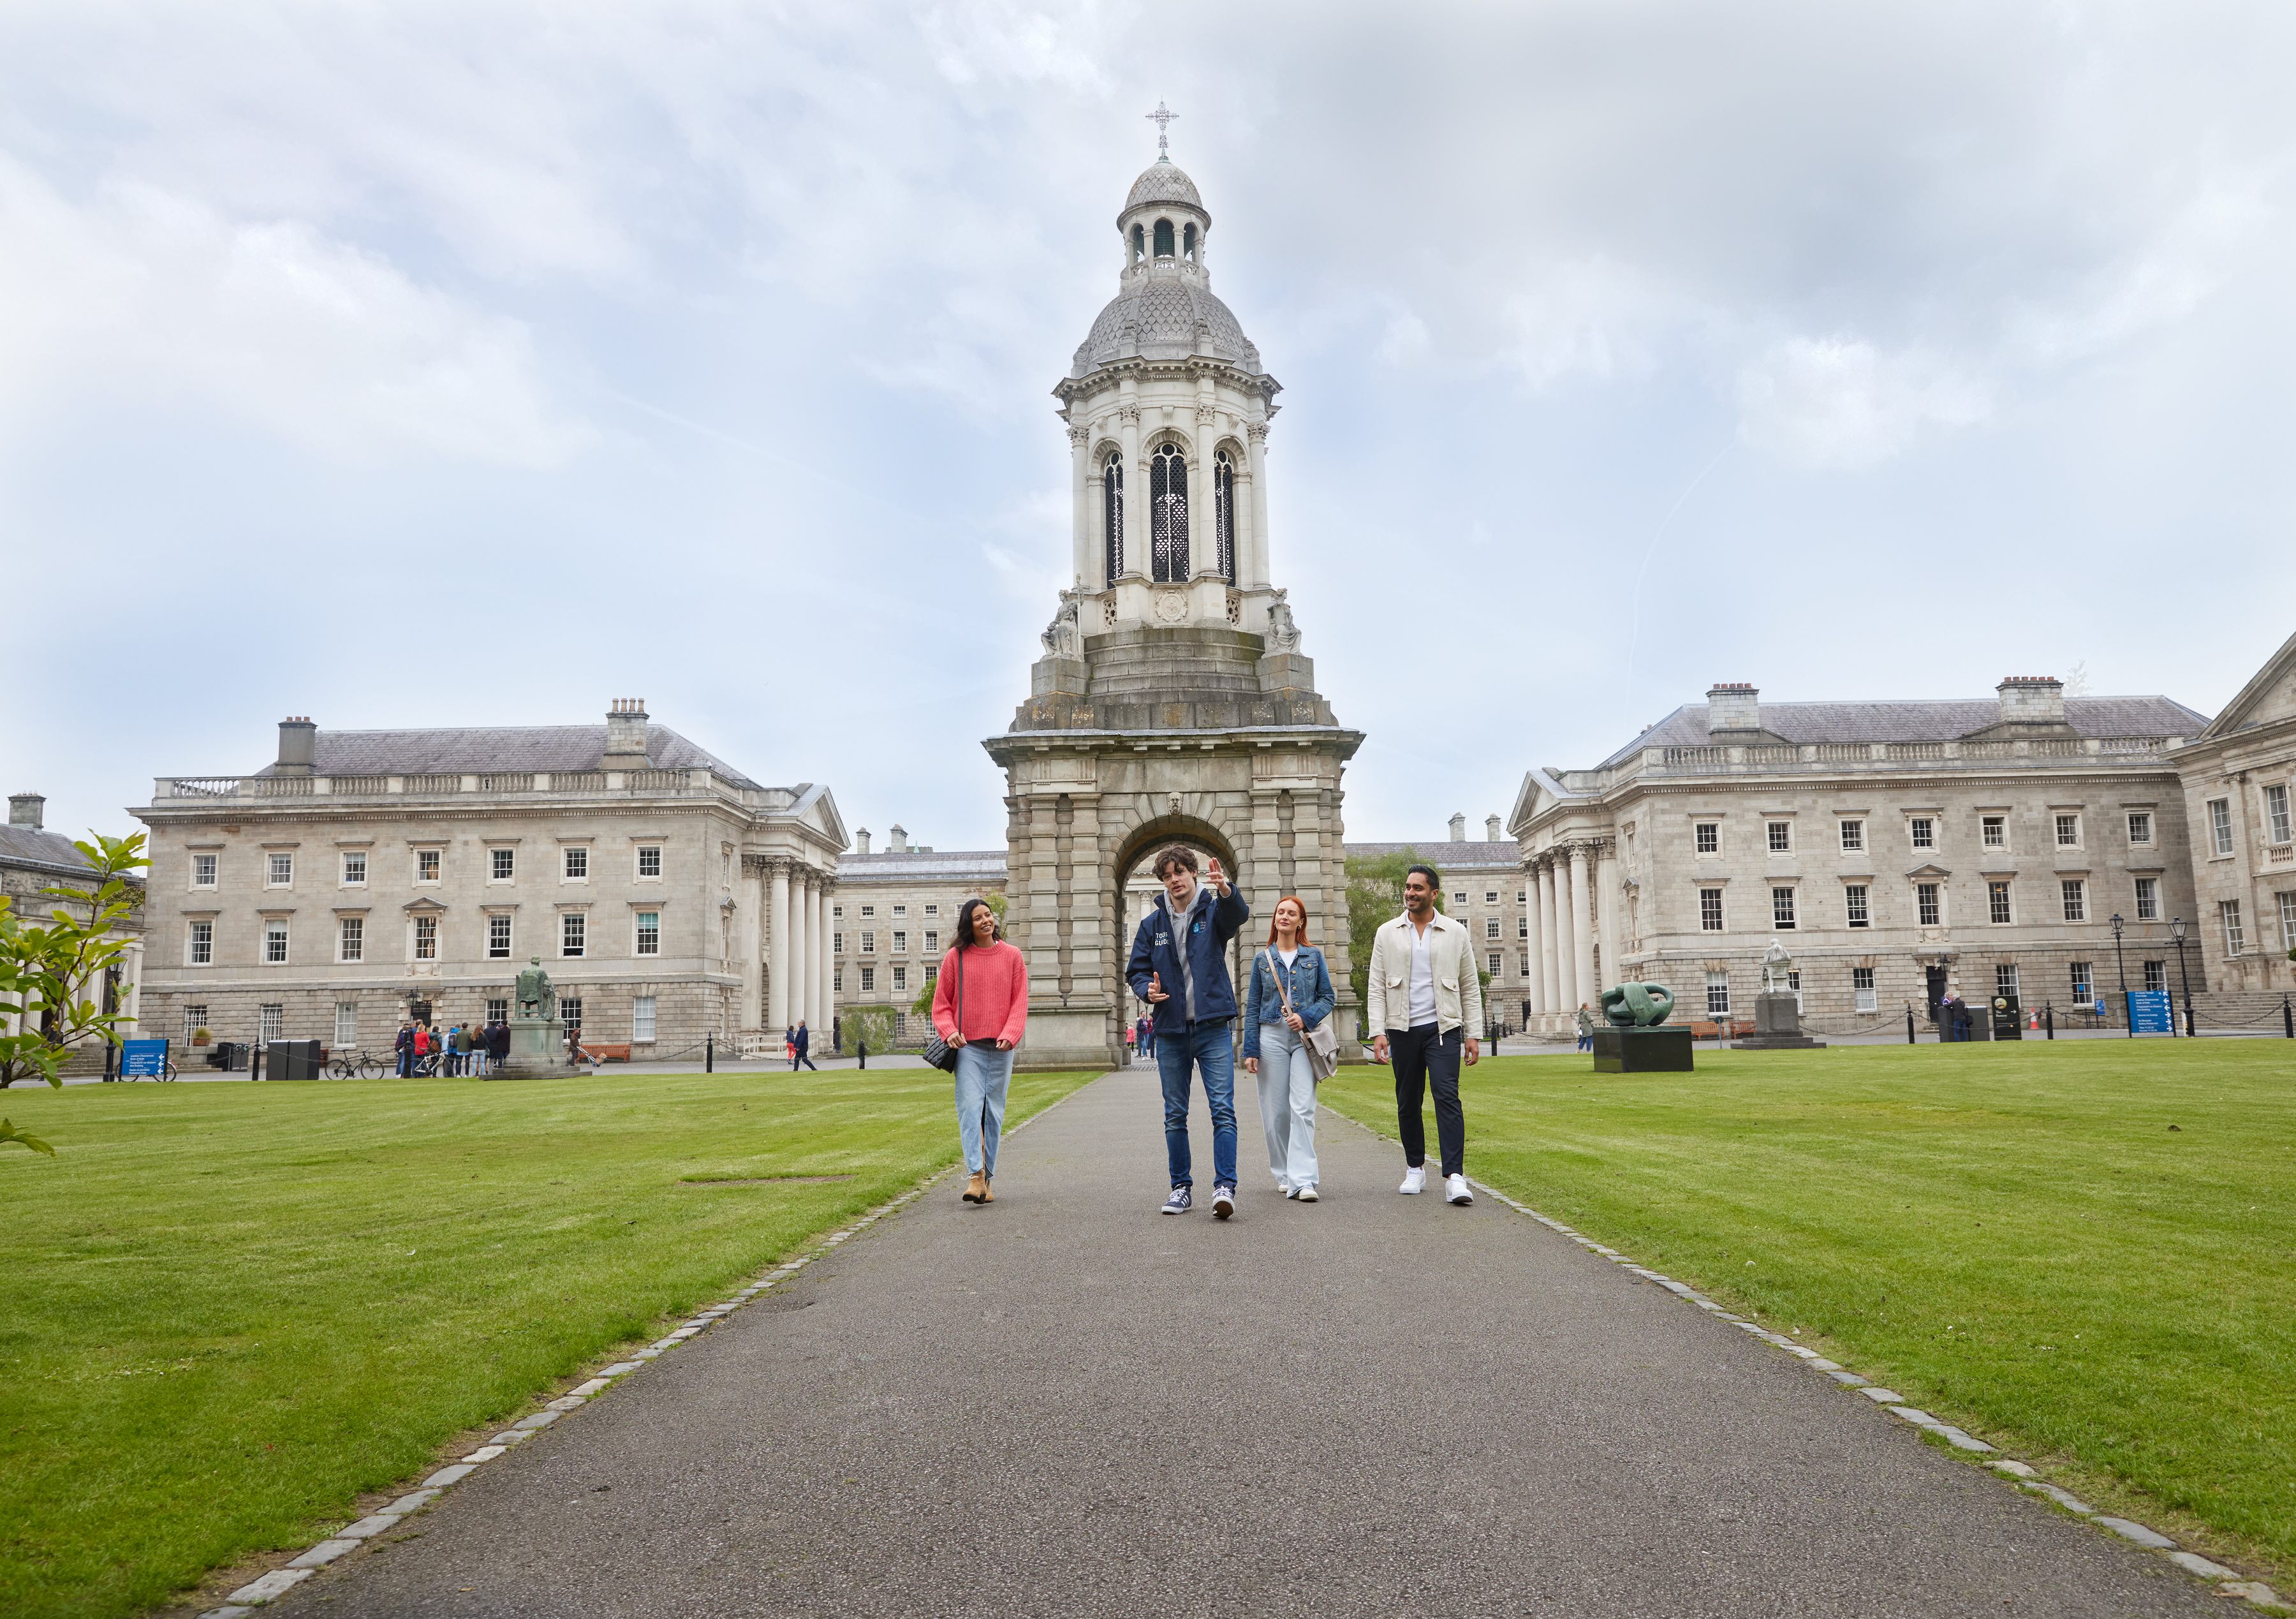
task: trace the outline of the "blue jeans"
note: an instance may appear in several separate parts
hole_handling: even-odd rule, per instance
[[[1236,1179],[1236,1122],[1234,1104],[1234,1046],[1227,1021],[1190,1023],[1183,1032],[1161,1034],[1154,1043],[1162,1089],[1170,1183],[1175,1187],[1193,1186],[1188,1122],[1193,1072],[1201,1066],[1212,1124],[1215,1184],[1233,1186]]]
[[[997,1051],[993,1041],[969,1041],[958,1049],[955,1080],[955,1097],[961,1140],[968,1171],[984,1172],[992,1179],[1016,1050]]]

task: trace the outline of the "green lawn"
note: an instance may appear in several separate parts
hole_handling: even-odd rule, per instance
[[[1467,1072],[1468,1170],[1537,1209],[1812,1344],[1930,1409],[2168,1529],[2287,1574],[2296,1565],[2296,1046],[2275,1040],[2150,1040],[1848,1048],[1816,1053],[1698,1052],[1694,1074],[1603,1075],[1584,1056],[1497,1058]],[[1349,1068],[1324,1089],[1332,1105],[1385,1134],[1397,1129],[1386,1071]]]
[[[0,1158],[0,1475],[10,1481],[0,1540],[0,1612],[14,1616],[132,1614],[252,1551],[303,1545],[345,1518],[355,1496],[420,1474],[447,1437],[517,1411],[536,1390],[713,1298],[803,1240],[908,1188],[958,1153],[946,1075],[928,1070],[659,1076],[609,1073],[516,1083],[424,1080],[307,1084],[144,1084],[0,1092],[0,1111],[58,1147],[54,1160],[11,1147]],[[1088,1075],[1016,1075],[1007,1124],[1041,1110]]]

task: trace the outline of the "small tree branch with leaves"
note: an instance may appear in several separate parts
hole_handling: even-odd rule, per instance
[[[85,883],[48,887],[40,895],[59,901],[45,926],[16,916],[9,900],[0,896],[0,1025],[13,1031],[0,1033],[0,1089],[37,1077],[60,1088],[61,1070],[75,1048],[94,1038],[119,1046],[127,1014],[105,1007],[105,976],[126,957],[140,896],[127,874],[150,864],[144,853],[144,834],[113,839],[91,832],[92,842],[74,842],[90,866]],[[14,1140],[45,1152],[47,1145],[12,1131],[0,1135],[0,1143]]]

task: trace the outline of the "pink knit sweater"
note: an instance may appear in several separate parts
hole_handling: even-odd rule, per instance
[[[1017,1048],[1025,1031],[1028,994],[1026,959],[1015,945],[999,941],[985,949],[969,949],[963,951],[964,1037],[967,1041],[1006,1040]],[[954,947],[945,956],[939,974],[932,1010],[933,1022],[943,1039],[953,1040],[957,1032],[956,1005],[960,952]]]

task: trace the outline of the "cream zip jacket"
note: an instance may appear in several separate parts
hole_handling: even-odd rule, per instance
[[[1439,1031],[1445,1034],[1464,1023],[1470,1035],[1479,1039],[1484,1019],[1480,983],[1467,929],[1439,910],[1431,916],[1427,936],[1434,980]],[[1374,1035],[1406,1029],[1409,1016],[1409,980],[1414,928],[1407,913],[1377,930],[1368,971],[1367,1029]]]

